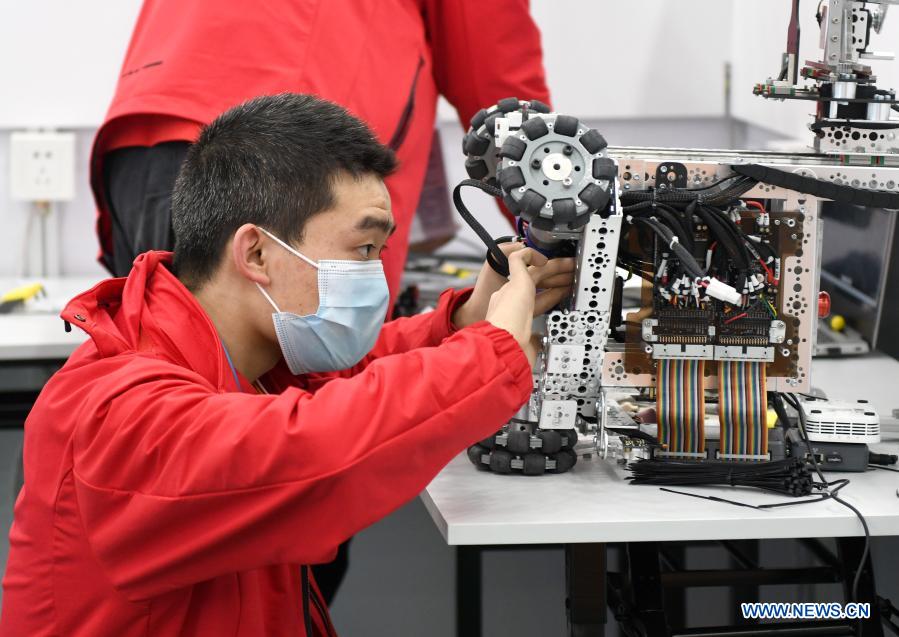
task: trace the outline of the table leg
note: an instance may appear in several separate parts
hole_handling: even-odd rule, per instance
[[[567,598],[566,604],[570,637],[601,637],[605,634],[606,612],[606,545],[599,543],[565,545]]]
[[[647,634],[653,637],[668,637],[671,633],[665,612],[664,595],[661,579],[658,544],[654,542],[627,543],[628,567],[633,594],[640,618]]]
[[[482,580],[481,557],[482,548],[478,546],[456,546],[456,633],[458,637],[481,637],[482,631]]]
[[[883,637],[883,630],[877,604],[873,570],[869,553],[863,565],[858,587],[858,600],[852,600],[852,585],[855,575],[855,570],[858,566],[863,552],[865,541],[863,537],[845,537],[837,539],[837,548],[840,561],[844,569],[843,577],[845,597],[847,601],[856,601],[860,603],[870,603],[871,614],[870,618],[861,622],[861,632],[858,637]]]

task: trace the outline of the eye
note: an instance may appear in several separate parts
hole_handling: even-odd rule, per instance
[[[377,249],[375,245],[371,244],[367,244],[363,246],[360,246],[357,250],[364,259],[368,259],[372,257],[373,251]]]

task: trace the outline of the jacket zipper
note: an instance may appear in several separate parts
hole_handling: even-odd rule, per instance
[[[331,625],[329,614],[324,609],[321,601],[313,589],[311,596],[311,601],[315,606],[325,626],[328,637],[336,637],[336,633],[334,632],[332,624]]]
[[[311,616],[309,607],[310,593],[308,566],[301,566],[302,605],[303,609],[304,622],[306,637],[313,637]]]
[[[424,65],[424,60],[422,56],[419,56],[419,61],[416,69],[408,99],[400,117],[398,125],[388,144],[389,148],[396,151],[400,148],[407,135],[415,105],[415,96],[417,85],[421,70]]]

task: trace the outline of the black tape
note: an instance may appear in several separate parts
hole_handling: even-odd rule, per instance
[[[751,164],[749,165],[733,165],[732,169],[738,174],[748,176],[761,182],[817,197],[855,205],[892,209],[899,209],[899,193],[893,192],[859,188],[784,171],[775,168]]]

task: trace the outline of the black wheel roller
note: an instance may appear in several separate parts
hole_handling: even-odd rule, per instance
[[[488,166],[484,160],[480,159],[468,159],[465,163],[466,170],[470,178],[480,180],[487,176],[489,172]]]
[[[562,437],[562,449],[570,449],[574,447],[577,443],[578,439],[578,435],[576,429],[571,429],[567,430],[563,430],[559,432]]]
[[[510,213],[516,216],[520,215],[521,211],[520,207],[517,201],[514,200],[511,195],[506,194],[503,198],[503,202]]]
[[[549,232],[554,230],[556,226],[555,222],[551,219],[546,218],[535,214],[529,222],[530,227]]]
[[[607,192],[595,184],[588,184],[579,194],[579,198],[587,205],[590,210],[601,210],[608,204],[610,197]]]
[[[521,125],[521,131],[527,136],[529,140],[535,140],[549,133],[548,127],[544,119],[540,117],[534,117],[529,119]]]
[[[479,444],[476,444],[468,448],[467,453],[469,459],[475,467],[481,470],[486,470],[488,469],[487,465],[482,462],[482,456],[489,454],[491,452]]]
[[[501,449],[496,449],[491,452],[490,459],[490,470],[499,474],[507,474],[512,471],[511,462],[513,458],[512,454],[505,450]]]
[[[546,198],[541,195],[533,189],[528,189],[523,195],[520,201],[520,205],[522,209],[527,211],[534,216],[534,222],[536,222],[538,216],[543,207],[546,203]]]
[[[571,198],[564,198],[562,199],[557,199],[552,202],[553,218],[553,222],[558,225],[563,223],[567,224],[574,220],[577,215],[577,207],[575,201]]]
[[[519,455],[527,454],[530,450],[530,432],[523,430],[513,430],[508,432],[508,438],[506,444],[506,449],[511,453]]]
[[[556,462],[556,466],[553,472],[556,473],[564,473],[571,469],[577,463],[577,457],[574,451],[567,449],[563,449],[552,457]]]
[[[484,155],[487,151],[490,145],[490,140],[480,136],[472,131],[465,136],[463,140],[463,150],[465,154],[479,156]]]
[[[595,154],[606,148],[608,144],[602,135],[595,129],[591,129],[580,137],[580,141],[589,154]]]
[[[510,136],[505,141],[500,151],[500,156],[516,161],[520,161],[523,156],[527,146],[525,142],[519,138]]]
[[[613,160],[607,157],[600,157],[593,160],[592,169],[592,174],[594,179],[602,179],[609,180],[614,179],[617,175],[617,168]]]
[[[558,134],[573,137],[577,134],[579,123],[578,119],[575,117],[564,115],[557,115],[554,126],[554,131]]]
[[[507,113],[518,110],[520,107],[520,103],[517,97],[509,97],[499,100],[497,104],[497,110],[503,113]]]
[[[520,167],[516,166],[510,166],[501,170],[498,177],[501,187],[506,193],[525,185],[525,178]]]
[[[530,110],[540,113],[546,114],[551,112],[550,106],[541,101],[537,100],[530,100],[529,105]]]
[[[496,433],[476,443],[482,446],[489,450],[494,448],[496,445],[496,436],[501,432],[496,432]]]
[[[479,129],[484,123],[489,114],[486,109],[481,109],[473,116],[470,123],[472,128],[475,130]]]
[[[550,455],[557,453],[562,448],[562,436],[556,430],[541,430],[537,432],[538,438],[540,438],[542,442],[541,450],[543,454]]]
[[[576,219],[567,225],[570,230],[576,230],[586,225],[590,218],[590,214],[585,213],[575,218]]]
[[[546,470],[546,457],[541,453],[528,453],[522,457],[523,462],[522,473],[525,475],[543,475]]]

